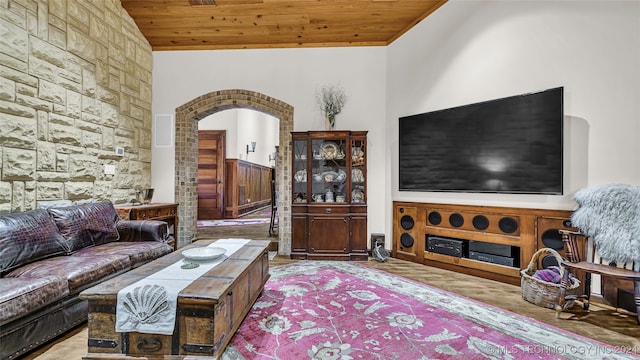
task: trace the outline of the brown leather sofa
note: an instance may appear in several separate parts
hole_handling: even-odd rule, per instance
[[[0,359],[14,359],[87,320],[87,303],[78,299],[78,294],[83,290],[171,252],[173,248],[169,244],[168,228],[166,222],[149,220],[120,220],[111,201],[104,201],[90,204],[34,210],[0,216]]]

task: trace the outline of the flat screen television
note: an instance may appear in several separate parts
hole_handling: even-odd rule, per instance
[[[560,195],[563,190],[563,86],[538,92],[519,95],[414,115],[399,118],[399,191],[498,193]]]

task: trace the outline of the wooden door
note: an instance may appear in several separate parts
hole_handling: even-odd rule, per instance
[[[203,130],[198,132],[198,184],[197,188],[198,196],[198,219],[203,220],[222,219],[224,215],[224,175],[225,145],[226,131],[210,130]]]

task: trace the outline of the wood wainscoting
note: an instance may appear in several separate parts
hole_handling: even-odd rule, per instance
[[[259,208],[269,206],[271,202],[271,181],[273,177],[273,168],[267,167],[241,160],[235,159],[226,159],[225,164],[225,197],[226,201],[225,210],[225,218],[235,218]]]

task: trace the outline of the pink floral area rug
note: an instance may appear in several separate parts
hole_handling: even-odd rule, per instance
[[[636,354],[623,352],[619,349],[480,302],[355,263],[335,261],[304,261],[270,269],[272,275],[261,296],[245,319],[221,358],[231,360],[248,359],[443,359],[639,359]]]

